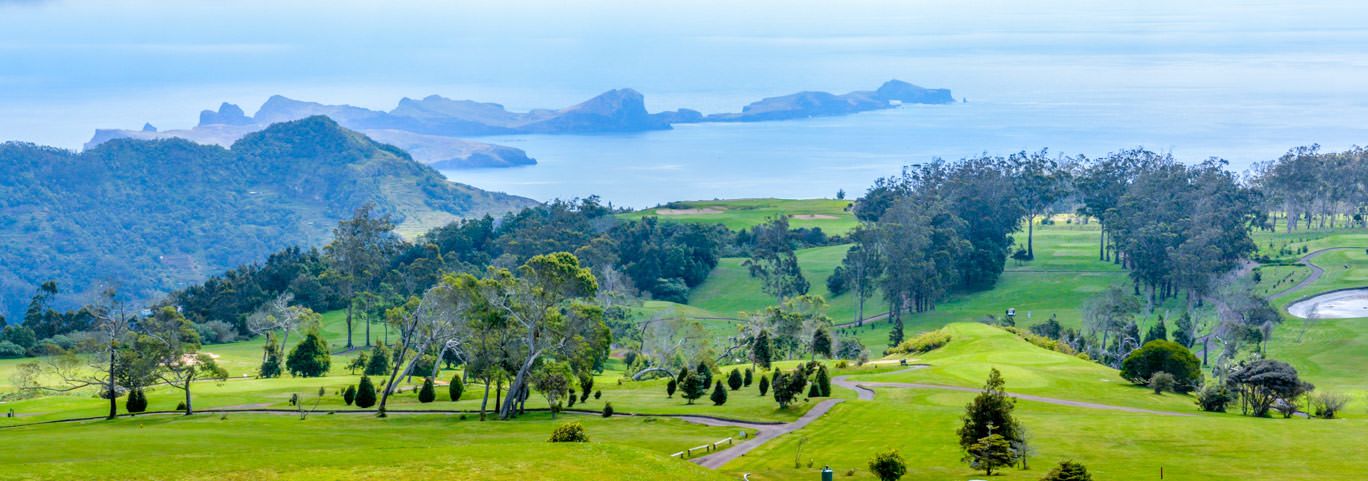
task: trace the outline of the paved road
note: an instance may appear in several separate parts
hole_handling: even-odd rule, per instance
[[[780,425],[750,423],[709,418],[679,417],[688,421],[711,426],[724,426],[754,429],[758,431],[756,436],[731,448],[691,459],[690,461],[711,469],[717,469],[729,462],[746,454],[768,441],[802,428],[824,415],[836,404],[841,403],[843,399],[829,399],[818,404],[796,421]],[[855,391],[859,400],[872,401],[876,392],[871,387],[925,389],[933,389],[977,393],[981,388],[919,383],[870,382],[849,381],[846,376],[839,376],[832,379],[833,384]],[[1178,417],[1190,417],[1194,414],[1110,405],[1014,393],[1007,394],[1017,399],[1082,408]],[[915,365],[894,374],[930,367],[927,365]]]
[[[1007,392],[1007,395],[1014,398],[1038,402],[1090,409],[1106,410],[1167,416],[1184,417],[1190,417],[1194,414],[1176,412],[1145,409],[1077,401]],[[980,392],[981,388],[932,384],[913,383],[867,382],[859,384],[865,388],[874,387],[921,389],[932,389],[976,393]]]
[[[1324,269],[1311,262],[1317,257],[1328,252],[1343,250],[1352,250],[1363,249],[1359,247],[1335,247],[1317,250],[1309,253],[1299,258],[1297,262],[1310,268],[1312,273],[1306,278],[1292,286],[1276,293],[1270,294],[1267,298],[1270,302],[1311,285],[1320,279],[1324,273]]]
[[[685,420],[711,426],[730,426],[756,429],[758,432],[755,436],[730,448],[690,459],[690,461],[711,469],[716,469],[729,462],[749,452],[772,439],[802,428],[824,415],[835,405],[845,400],[843,399],[828,399],[817,404],[799,419],[793,422],[779,425],[764,425],[726,421],[709,418],[699,418],[681,417]]]

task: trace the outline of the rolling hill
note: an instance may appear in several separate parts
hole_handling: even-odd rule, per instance
[[[260,260],[270,253],[291,245],[319,246],[328,239],[333,224],[368,202],[394,217],[401,233],[412,234],[464,217],[497,214],[534,204],[531,200],[451,182],[435,170],[414,161],[407,153],[342,127],[326,117],[311,117],[277,124],[239,139],[229,148],[201,145],[180,139],[148,140],[118,139],[81,153],[21,143],[0,144],[0,165],[8,174],[0,178],[0,240],[6,247],[0,253],[0,293],[6,317],[16,320],[37,284],[56,279],[67,301],[79,302],[94,286],[109,283],[142,300],[238,265]]]

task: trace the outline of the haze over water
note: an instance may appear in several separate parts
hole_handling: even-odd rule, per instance
[[[199,110],[234,101],[251,113],[271,94],[388,110],[403,96],[439,95],[502,103],[513,109],[568,106],[610,88],[631,87],[644,93],[651,111],[687,107],[709,112],[734,111],[751,100],[803,90],[845,91],[872,88],[891,78],[949,89],[969,103],[914,107],[840,117],[769,123],[686,125],[672,131],[600,136],[498,136],[480,140],[523,148],[542,163],[529,168],[449,172],[454,180],[540,199],[598,194],[620,205],[644,206],[671,200],[763,196],[797,197],[832,196],[838,188],[857,194],[877,177],[894,174],[901,165],[986,152],[997,154],[1048,147],[1054,152],[1094,155],[1139,144],[1193,161],[1223,156],[1238,170],[1305,143],[1340,149],[1368,141],[1368,7],[1348,2],[1026,2],[762,2],[684,2],[668,7],[656,2],[527,3],[518,8],[444,2],[375,6],[353,1],[324,6],[269,2],[56,2],[0,0],[0,140],[21,140],[76,149],[98,128],[137,128],[147,121],[163,129],[191,127]]]

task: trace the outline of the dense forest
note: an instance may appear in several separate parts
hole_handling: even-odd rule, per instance
[[[464,217],[503,213],[534,203],[529,200],[451,183],[438,172],[411,160],[406,153],[342,128],[324,116],[279,124],[242,138],[229,149],[177,140],[140,141],[119,139],[81,153],[19,143],[0,143],[0,239],[6,246],[0,253],[0,312],[15,320],[23,314],[26,302],[45,281],[56,281],[55,304],[70,306],[91,300],[102,286],[113,286],[137,299],[149,300],[236,266],[259,260],[287,245],[320,245],[334,224],[367,203],[392,216],[402,231],[417,232]]]

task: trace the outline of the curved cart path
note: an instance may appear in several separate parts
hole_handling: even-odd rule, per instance
[[[1320,279],[1324,273],[1324,269],[1312,262],[1315,258],[1328,252],[1344,250],[1352,250],[1363,249],[1359,247],[1331,247],[1317,250],[1309,253],[1299,258],[1297,262],[1311,269],[1311,274],[1301,281],[1294,285],[1275,293],[1269,295],[1267,298],[1270,302],[1311,285]]]
[[[1124,412],[1180,417],[1192,417],[1194,414],[1168,411],[1163,411],[1078,401],[1008,392],[1007,396],[1017,399],[1089,409],[1108,410]],[[933,384],[913,383],[878,382],[860,383],[864,387],[876,387],[922,389],[932,389],[974,393],[982,392],[981,388]]]
[[[727,426],[755,429],[759,432],[756,436],[731,448],[691,459],[690,461],[711,469],[717,469],[729,462],[746,454],[768,441],[802,428],[824,415],[836,404],[844,399],[830,399],[817,404],[797,421],[778,425],[749,423],[709,418],[679,417],[688,421],[711,426]],[[833,384],[855,391],[859,400],[872,401],[876,394],[870,387],[925,389],[932,389],[975,393],[980,392],[981,388],[932,384],[912,383],[849,381],[846,376],[839,376],[832,379]],[[1009,396],[1018,399],[1073,407],[1164,416],[1190,417],[1194,414],[1102,404],[1015,393],[1008,392]],[[892,374],[927,368],[929,365],[915,365]]]
[[[753,450],[768,441],[784,434],[790,433],[804,427],[824,415],[835,405],[845,400],[841,399],[828,399],[817,404],[799,419],[790,423],[774,425],[747,423],[707,418],[680,417],[680,419],[711,426],[727,426],[749,428],[758,430],[756,436],[731,448],[691,459],[692,462],[711,469],[715,469]],[[838,376],[831,379],[833,384],[856,392],[858,400],[874,400],[874,392],[854,382],[848,380],[846,376]],[[894,373],[904,372],[929,367],[925,365],[916,365]]]

